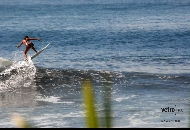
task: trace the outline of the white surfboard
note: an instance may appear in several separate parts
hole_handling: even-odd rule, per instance
[[[42,52],[48,47],[50,43],[48,44],[43,48],[42,49],[32,56],[31,55],[31,60],[37,56]]]

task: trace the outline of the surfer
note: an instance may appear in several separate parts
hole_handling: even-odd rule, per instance
[[[30,38],[27,36],[25,36],[23,40],[22,40],[18,46],[15,47],[19,48],[23,43],[26,47],[26,48],[24,52],[24,56],[26,61],[27,59],[27,53],[30,49],[31,47],[37,54],[36,48],[35,50],[34,45],[31,41],[30,43],[30,40],[38,40],[39,41],[43,39],[39,38]]]

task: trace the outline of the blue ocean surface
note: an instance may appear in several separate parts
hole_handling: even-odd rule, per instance
[[[82,94],[82,81],[87,78],[92,81],[97,109],[100,117],[104,116],[102,113],[103,107],[102,98],[106,93],[104,90],[105,84],[109,84],[111,96],[111,105],[113,128],[136,128],[159,127],[186,128],[190,126],[190,36],[190,0],[184,0],[111,0],[47,0],[43,1],[37,0],[0,0],[0,109],[0,128],[12,128],[16,127],[12,120],[12,116],[16,112],[33,123],[35,127],[42,128],[82,128],[86,127],[85,116]],[[50,45],[39,55],[33,59],[26,62],[23,55],[25,48],[24,44],[20,48],[16,48],[26,35],[33,38],[42,38],[41,41],[33,40],[34,46],[38,52],[45,46],[50,43]],[[28,53],[28,58],[36,53],[31,49]]]

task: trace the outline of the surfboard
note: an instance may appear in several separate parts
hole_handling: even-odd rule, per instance
[[[41,53],[48,47],[50,43],[48,43],[48,44],[35,54],[32,56],[31,57],[31,61],[33,59]]]

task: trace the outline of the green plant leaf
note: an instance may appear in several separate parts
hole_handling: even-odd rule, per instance
[[[84,105],[86,116],[86,121],[87,127],[92,128],[96,128],[100,127],[98,125],[98,120],[96,112],[94,97],[93,91],[92,88],[92,84],[90,80],[84,80],[83,83],[83,88],[82,86],[83,92],[83,99]]]

